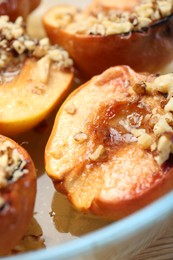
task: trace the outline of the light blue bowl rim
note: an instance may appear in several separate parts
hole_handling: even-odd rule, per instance
[[[11,260],[42,260],[65,259],[70,259],[75,256],[79,256],[89,251],[94,250],[97,246],[97,248],[105,246],[110,243],[114,243],[114,245],[119,242],[127,239],[132,236],[153,225],[158,222],[161,222],[167,219],[167,217],[173,213],[173,190],[166,195],[139,211],[119,221],[113,223],[107,226],[96,231],[90,233],[79,238],[53,247],[15,256],[9,257],[4,257],[0,259]]]

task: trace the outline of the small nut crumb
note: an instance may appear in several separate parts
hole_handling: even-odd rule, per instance
[[[45,85],[41,84],[39,85],[35,85],[31,87],[31,91],[33,94],[40,95],[44,94],[46,89]]]
[[[76,108],[74,104],[72,103],[70,103],[65,106],[65,110],[68,114],[73,115],[76,113]]]
[[[53,211],[50,211],[49,213],[50,217],[53,217],[57,214]]]
[[[80,144],[85,142],[88,138],[88,135],[86,133],[80,132],[74,135],[76,136],[73,137],[75,141],[79,142]]]
[[[106,150],[104,146],[103,145],[99,145],[96,149],[91,155],[90,153],[89,159],[92,161],[98,161],[98,160],[106,158],[107,156]]]
[[[153,128],[157,123],[159,120],[159,116],[161,115],[155,114],[154,114],[150,117],[149,122],[149,126]]]
[[[133,89],[137,94],[144,95],[146,92],[146,83],[144,82],[138,82],[133,85]]]

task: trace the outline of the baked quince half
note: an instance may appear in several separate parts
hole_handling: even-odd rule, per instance
[[[4,136],[0,135],[0,255],[2,256],[8,254],[12,248],[16,245],[23,236],[27,229],[33,214],[34,205],[36,193],[36,172],[34,164],[28,153],[22,147],[12,140]]]
[[[87,212],[110,219],[118,219],[128,215],[143,207],[172,189],[173,185],[173,172],[172,163],[173,141],[173,74],[169,74],[161,76],[142,74],[137,73],[127,66],[118,66],[110,68],[100,75],[94,77],[71,94],[62,106],[58,113],[48,142],[45,151],[45,165],[47,173],[53,181],[55,188],[66,195],[76,209],[83,212]]]
[[[10,20],[15,21],[15,20],[18,16],[22,16],[26,21],[26,19],[30,12],[31,12],[40,4],[41,0],[6,0],[0,2],[0,15],[8,15],[10,18]]]
[[[25,32],[24,24],[22,18],[20,17],[12,24],[7,16],[0,16],[0,23],[2,26],[0,29],[1,36],[0,37],[0,94],[1,98],[0,107],[0,129],[1,134],[10,135],[15,135],[28,130],[32,128],[42,121],[58,104],[71,87],[73,79],[72,61],[69,57],[68,53],[58,46],[52,46],[47,38],[36,40],[30,38]]]
[[[173,44],[173,18],[172,14],[173,6],[171,1],[163,1],[159,0],[153,1],[134,1],[109,1],[99,0],[91,2],[91,5],[84,10],[79,10],[72,6],[64,5],[60,5],[47,11],[43,17],[43,23],[48,36],[52,43],[58,43],[66,49],[74,60],[76,66],[84,76],[89,78],[94,75],[102,73],[106,69],[112,66],[119,65],[128,65],[139,72],[147,71],[150,72],[156,72],[172,60],[173,54],[172,48]]]

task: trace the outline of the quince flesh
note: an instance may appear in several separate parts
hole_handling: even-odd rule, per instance
[[[13,78],[11,82],[5,82],[1,84],[0,93],[1,98],[0,107],[0,124],[1,134],[9,135],[12,136],[23,132],[29,130],[35,126],[43,120],[59,103],[64,97],[64,96],[68,91],[71,85],[73,78],[73,73],[66,71],[61,71],[52,64],[49,72],[48,79],[46,83],[42,83],[39,79],[39,72],[37,72],[37,60],[33,58],[27,58],[22,67],[18,75]]]

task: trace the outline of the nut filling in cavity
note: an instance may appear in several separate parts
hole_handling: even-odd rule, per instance
[[[82,34],[91,35],[104,35],[102,36],[117,34],[121,34],[128,33],[132,31],[138,31],[149,26],[153,24],[159,20],[167,17],[172,14],[173,6],[172,0],[166,0],[168,1],[160,0],[141,0],[138,6],[133,7],[132,10],[123,12],[119,10],[108,10],[96,12],[92,10],[87,14],[77,11],[74,14],[74,10],[70,13],[64,13],[66,12],[61,10],[56,14],[57,24],[62,29],[64,29],[70,33]]]
[[[144,149],[148,149],[154,154],[154,158],[158,165],[162,166],[161,165],[169,159],[170,154],[173,154],[173,116],[172,112],[173,112],[172,106],[173,102],[173,73],[163,75],[159,76],[159,74],[153,81],[149,82],[143,82],[142,86],[142,90],[136,86],[141,86],[141,84],[136,83],[133,89],[137,94],[144,94],[146,93],[152,96],[163,95],[164,99],[160,104],[162,110],[162,114],[158,113],[154,108],[151,114],[147,114],[144,120],[147,121],[151,129],[151,135],[145,132],[145,129],[131,129],[131,133],[138,138],[138,142],[142,147]]]
[[[23,176],[23,175],[28,173],[28,169],[26,169],[27,162],[26,161],[16,148],[14,148],[10,142],[6,141],[7,142],[1,143],[0,154],[0,189],[2,189],[8,186],[9,183],[12,183],[16,181]]]
[[[15,73],[13,69],[21,63],[24,62],[27,57],[33,57],[37,59],[45,58],[50,62],[55,64],[57,68],[61,70],[72,67],[73,63],[68,54],[63,48],[57,45],[51,45],[48,38],[44,38],[39,40],[37,39],[32,39],[26,32],[25,24],[22,17],[18,17],[14,23],[10,21],[8,16],[2,15],[4,16],[0,16],[0,71],[1,69],[0,77],[0,81],[4,81],[9,78],[5,76],[7,71],[11,72]],[[43,81],[47,81],[47,76],[45,80],[43,77]],[[20,71],[20,67],[18,71],[18,74]]]

